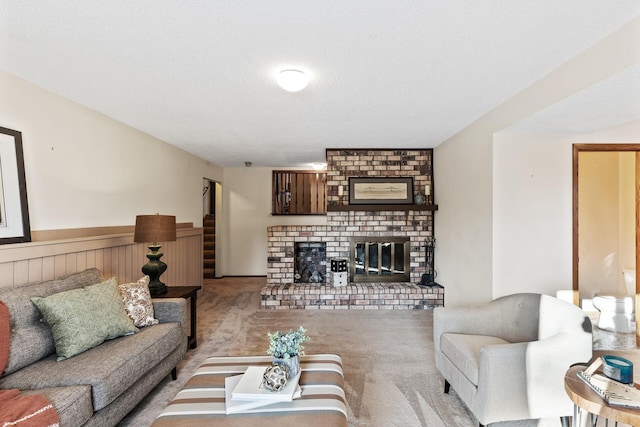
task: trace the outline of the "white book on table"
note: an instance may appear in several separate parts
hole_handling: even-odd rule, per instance
[[[290,379],[284,388],[278,392],[273,392],[261,387],[265,370],[265,366],[249,366],[245,372],[237,385],[232,392],[232,400],[266,400],[272,402],[281,402],[292,401],[296,392],[299,387],[298,384],[300,373],[294,377]]]
[[[232,389],[230,400],[234,401],[238,400],[245,401],[259,401],[271,403],[278,402],[290,402],[295,398],[300,396],[301,390],[298,383],[299,381],[300,373],[290,379],[283,389],[277,392],[273,392],[261,387],[264,372],[266,368],[263,366],[250,366],[241,377],[238,381],[237,385]]]
[[[275,402],[267,400],[240,400],[232,398],[232,392],[240,381],[243,375],[235,375],[237,376],[225,377],[225,410],[227,415],[246,412],[250,410],[274,404]]]

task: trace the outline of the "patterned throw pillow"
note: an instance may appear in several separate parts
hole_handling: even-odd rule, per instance
[[[83,288],[57,293],[44,298],[40,297],[34,297],[30,299],[38,308],[51,328],[59,361],[66,359],[83,352],[100,344],[106,340],[137,332],[138,330],[126,313],[122,299],[119,293],[116,278],[111,278],[103,282]]]
[[[160,322],[154,318],[154,311],[149,289],[149,276],[145,276],[136,283],[123,284],[119,285],[119,290],[125,305],[125,310],[134,323],[135,327],[142,327],[154,325]]]

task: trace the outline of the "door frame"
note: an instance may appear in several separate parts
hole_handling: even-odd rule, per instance
[[[573,166],[572,170],[573,178],[572,212],[573,230],[573,246],[572,250],[573,276],[573,298],[574,304],[580,306],[579,293],[579,268],[578,264],[579,260],[579,200],[578,182],[579,170],[579,152],[636,152],[635,181],[635,244],[636,272],[640,262],[640,144],[621,144],[617,143],[607,144],[573,144]],[[640,325],[640,309],[638,309],[640,300],[640,285],[636,279],[635,312],[635,317],[636,325]],[[640,328],[636,326],[636,345],[640,347]]]

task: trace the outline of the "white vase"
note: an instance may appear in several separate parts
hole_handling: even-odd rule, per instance
[[[291,378],[297,375],[300,371],[300,363],[299,354],[294,356],[290,356],[290,358],[286,360],[282,358],[278,358],[274,356],[273,363],[279,363],[283,364],[287,366],[289,370],[289,374]]]

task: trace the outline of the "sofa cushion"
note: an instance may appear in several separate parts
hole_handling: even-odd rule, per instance
[[[72,358],[57,362],[55,355],[47,357],[5,377],[0,379],[0,388],[12,388],[27,389],[87,384],[91,386],[93,407],[96,412],[105,407],[131,386],[178,347],[186,344],[186,338],[179,323],[166,323],[144,328],[137,333],[107,341],[96,347],[77,355]]]
[[[7,375],[35,362],[55,352],[55,347],[50,327],[45,322],[41,322],[42,315],[35,305],[31,302],[30,298],[36,296],[45,297],[57,293],[101,282],[103,278],[102,271],[92,268],[57,279],[40,282],[17,287],[13,287],[0,289],[0,300],[6,304],[9,310],[11,333],[11,343],[8,363],[3,375]]]
[[[141,327],[150,326],[160,323],[154,316],[154,310],[149,289],[149,276],[144,276],[135,283],[121,284],[118,287],[123,300],[126,311],[136,327]]]
[[[488,345],[509,344],[509,342],[497,337],[489,336],[446,333],[441,335],[441,351],[462,374],[472,383],[477,386],[479,374],[480,354],[481,348]]]
[[[45,297],[33,297],[32,301],[43,314],[47,322],[51,326],[57,354],[59,361],[69,358],[96,346],[107,340],[138,331],[125,311],[124,304],[117,287],[117,282],[115,278],[111,278],[106,281],[80,289],[75,289]]]

